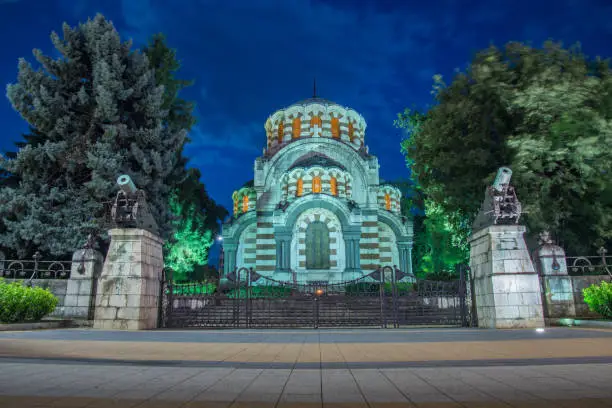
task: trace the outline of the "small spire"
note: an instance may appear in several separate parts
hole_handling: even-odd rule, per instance
[[[316,77],[314,77],[313,86],[313,98],[316,98],[317,97],[316,90]]]

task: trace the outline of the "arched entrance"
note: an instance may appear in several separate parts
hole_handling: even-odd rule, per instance
[[[324,208],[312,208],[304,211],[297,217],[292,229],[293,233],[291,245],[291,268],[296,274],[296,280],[303,283],[317,281],[336,282],[343,281],[342,277],[345,267],[345,245],[340,221],[334,213]]]
[[[316,221],[309,224],[306,230],[306,240],[305,244],[306,260],[306,269],[326,270],[330,269],[330,243],[329,230],[326,224],[320,221]]]

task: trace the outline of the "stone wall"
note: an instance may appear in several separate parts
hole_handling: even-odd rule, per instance
[[[53,313],[48,316],[55,317],[65,317],[65,302],[66,294],[68,283],[68,279],[34,279],[31,284],[35,287],[39,287],[45,289],[49,289],[58,299],[58,303]],[[6,282],[18,282],[25,283],[27,280],[22,280],[6,279]]]

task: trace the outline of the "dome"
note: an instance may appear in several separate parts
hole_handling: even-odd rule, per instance
[[[364,146],[366,123],[363,117],[353,109],[342,106],[325,98],[311,97],[294,103],[286,108],[278,110],[268,118],[265,124],[267,139],[267,156],[274,155],[286,145],[297,140],[323,138],[334,139],[349,145],[357,151]]]
[[[334,102],[324,98],[316,97],[312,97],[294,103],[290,106],[298,105],[302,105],[302,106],[306,105],[315,104],[332,105],[336,105],[340,106],[340,105]]]

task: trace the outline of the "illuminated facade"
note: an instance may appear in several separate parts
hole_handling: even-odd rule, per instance
[[[225,258],[224,273],[243,267],[253,267],[259,274],[283,281],[316,282],[336,282],[353,280],[385,265],[395,266],[411,275],[412,221],[400,216],[400,190],[390,185],[379,184],[379,160],[369,153],[364,143],[366,126],[364,118],[353,110],[319,98],[312,98],[294,104],[271,115],[265,123],[267,146],[263,155],[255,160],[253,184],[244,186],[233,194],[234,212],[232,219],[223,228]]]

